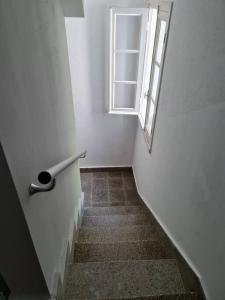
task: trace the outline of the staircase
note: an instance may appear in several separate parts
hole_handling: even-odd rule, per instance
[[[196,292],[189,289],[182,278],[178,265],[174,249],[164,233],[152,215],[142,202],[137,193],[131,168],[122,171],[94,172],[81,173],[82,187],[85,194],[85,205],[81,228],[75,245],[74,262],[70,265],[65,294],[65,300],[86,299],[129,299],[176,300],[195,300],[199,299]]]

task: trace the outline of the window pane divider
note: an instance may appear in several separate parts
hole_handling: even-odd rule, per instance
[[[136,85],[137,83],[137,81],[122,81],[114,80],[113,83],[117,83],[126,84]]]
[[[140,53],[140,50],[135,50],[121,49],[115,49],[114,52],[117,53]]]

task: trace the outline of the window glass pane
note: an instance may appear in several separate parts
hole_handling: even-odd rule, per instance
[[[116,55],[115,74],[115,80],[120,81],[137,81],[138,68],[138,64],[139,56],[137,53],[117,53]]]
[[[146,62],[145,77],[146,75],[145,82],[145,91],[148,91],[149,87],[150,78],[152,59],[152,57],[154,45],[155,36],[157,20],[157,9],[153,9],[152,12],[151,19],[151,23],[149,35],[150,35],[149,38],[146,51],[147,53],[146,58]]]
[[[161,21],[160,24],[160,29],[158,43],[156,58],[156,60],[159,64],[161,63],[162,55],[164,40],[166,29],[166,23],[165,21]]]
[[[154,67],[154,72],[152,86],[152,90],[151,95],[154,101],[155,100],[156,100],[157,89],[159,81],[159,68],[156,64]]]
[[[155,111],[155,104],[151,101],[149,110],[149,114],[148,118],[147,127],[146,125],[149,135],[151,132],[151,131],[153,124],[154,117]]]
[[[139,50],[140,44],[141,23],[141,16],[118,15],[116,15],[116,16],[116,49],[118,49]]]
[[[151,7],[150,16],[150,31],[148,32],[148,36],[146,45],[145,62],[143,78],[141,99],[140,106],[140,112],[141,118],[145,121],[146,112],[147,106],[147,100],[146,93],[147,95],[149,91],[150,75],[151,73],[152,59],[154,44],[156,29],[157,20],[157,16],[158,10],[154,8],[153,10]]]
[[[136,90],[136,85],[131,84],[115,83],[114,86],[114,108],[134,108],[135,104]]]

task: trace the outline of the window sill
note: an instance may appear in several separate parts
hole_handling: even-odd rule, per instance
[[[138,112],[126,111],[108,111],[108,114],[117,115],[138,115]]]

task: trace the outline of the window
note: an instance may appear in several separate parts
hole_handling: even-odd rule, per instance
[[[150,0],[150,8],[112,8],[110,11],[110,60],[109,93],[109,113],[120,114],[129,114],[138,115],[150,152],[151,150],[153,137],[159,96],[167,37],[169,23],[172,5],[172,2],[157,1],[152,4]]]
[[[110,66],[109,111],[110,113],[129,114],[139,114],[139,102],[141,90],[141,83],[143,70],[146,28],[148,20],[148,8],[112,8],[110,12]]]
[[[142,89],[141,97],[140,102],[140,107],[139,118],[142,126],[144,130],[145,137],[150,151],[151,151],[154,131],[155,125],[158,101],[159,97],[160,87],[162,76],[162,72],[164,60],[167,39],[167,35],[170,15],[171,9],[171,3],[166,3],[168,4],[160,5],[157,7],[151,7],[149,15],[150,23],[151,24],[148,36],[148,42],[146,43],[145,62],[145,73],[143,74]]]

